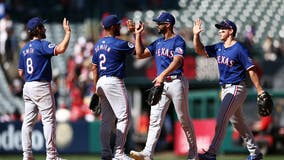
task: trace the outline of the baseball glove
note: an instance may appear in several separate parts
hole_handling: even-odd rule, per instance
[[[96,116],[100,115],[101,111],[100,99],[98,95],[97,94],[93,94],[91,98],[90,104],[89,105],[89,109],[93,111],[93,112]]]
[[[154,86],[146,91],[150,92],[148,93],[148,97],[146,101],[148,104],[152,106],[157,104],[160,101],[163,90],[164,84],[162,83],[158,86]]]
[[[273,103],[271,95],[267,92],[266,91],[262,93],[257,96],[257,100],[258,112],[259,115],[264,117],[270,115],[273,109]]]

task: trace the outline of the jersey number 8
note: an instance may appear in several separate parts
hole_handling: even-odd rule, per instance
[[[26,62],[27,72],[28,74],[32,74],[33,72],[33,65],[32,58],[27,58]]]

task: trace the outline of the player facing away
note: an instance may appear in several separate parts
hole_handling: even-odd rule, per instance
[[[237,30],[235,23],[227,19],[224,20],[215,26],[218,30],[219,37],[222,42],[204,47],[200,39],[200,33],[203,31],[201,27],[202,23],[201,19],[197,19],[194,23],[193,32],[194,36],[193,40],[195,52],[206,57],[213,57],[217,60],[220,78],[221,92],[221,102],[216,121],[215,135],[208,150],[203,154],[199,154],[200,160],[216,160],[216,155],[224,138],[226,129],[230,120],[233,126],[240,134],[245,143],[250,154],[247,159],[250,160],[259,160],[263,159],[263,156],[256,144],[253,135],[249,128],[245,123],[243,111],[242,107],[247,95],[245,83],[246,73],[247,71],[256,89],[258,94],[260,94],[264,91],[260,83],[260,79],[256,72],[256,67],[253,63],[247,49],[244,48],[235,38]]]
[[[68,46],[71,34],[71,29],[68,21],[65,17],[63,20],[63,28],[65,32],[65,35],[62,41],[57,45],[45,40],[46,36],[46,30],[43,24],[47,21],[35,16],[27,22],[27,28],[30,41],[21,49],[18,64],[18,73],[25,81],[23,89],[23,97],[25,105],[25,112],[22,127],[22,138],[23,160],[34,160],[32,149],[32,141],[31,137],[34,124],[36,123],[38,114],[40,113],[42,117],[43,129],[46,145],[46,160],[62,160],[58,156],[55,144],[56,135],[55,134],[56,125],[55,112],[56,106],[55,108],[54,96],[51,87],[52,73],[51,58],[65,52]]]
[[[175,22],[174,16],[167,12],[162,12],[157,18],[153,19],[157,24],[158,32],[164,36],[160,37],[145,48],[142,43],[142,32],[144,28],[144,24],[142,23],[136,26],[135,32],[136,36],[135,46],[136,54],[136,58],[141,59],[152,56],[155,58],[157,70],[157,77],[153,81],[154,85],[159,85],[164,82],[164,88],[162,97],[158,104],[151,106],[150,117],[150,121],[146,144],[144,149],[140,152],[134,151],[130,152],[131,157],[137,160],[148,160],[153,159],[154,152],[165,118],[166,113],[169,107],[171,101],[173,102],[177,116],[185,133],[189,147],[188,159],[193,160],[197,160],[197,152],[196,139],[193,124],[189,114],[187,97],[188,95],[188,81],[183,75],[183,64],[186,47],[185,42],[181,36],[174,33],[173,29]]]
[[[101,102],[101,108],[102,118],[100,130],[100,138],[102,146],[102,150],[101,157],[104,160],[111,160],[112,158],[116,160],[127,160],[132,158],[128,157],[124,152],[124,147],[130,125],[131,116],[130,109],[131,109],[130,104],[128,100],[127,93],[123,79],[125,76],[125,62],[127,55],[133,55],[135,52],[135,48],[133,43],[123,40],[117,38],[115,37],[120,36],[121,22],[116,15],[109,15],[102,20],[102,24],[106,34],[106,36],[98,40],[94,47],[94,53],[92,59],[92,67],[93,77],[95,92],[99,95]],[[113,153],[110,145],[112,128],[116,128],[116,137],[114,149]],[[116,127],[115,124],[116,119],[117,120]]]

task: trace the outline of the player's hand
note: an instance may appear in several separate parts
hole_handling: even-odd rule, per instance
[[[144,22],[143,24],[140,20],[139,24],[135,25],[135,34],[141,34],[144,29]]]
[[[65,33],[69,33],[68,32],[70,33],[71,31],[70,24],[69,26],[69,22],[65,17],[63,20],[63,27],[65,31]]]
[[[154,82],[154,86],[160,86],[163,82],[165,77],[164,76],[160,74],[160,75],[155,78],[152,82],[153,84]]]
[[[201,34],[199,33],[203,31],[203,29],[201,28],[202,22],[200,18],[199,18],[196,20],[195,20],[193,28],[193,34],[196,35]]]
[[[129,32],[135,32],[135,24],[132,20],[128,19],[130,20],[127,20],[127,27]]]

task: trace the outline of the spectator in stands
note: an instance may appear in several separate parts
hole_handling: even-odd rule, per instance
[[[271,115],[264,117],[259,117],[261,118],[257,121],[253,123],[251,127],[253,132],[256,133],[265,132],[269,129],[271,124],[272,124],[273,120],[272,116]]]
[[[25,25],[24,25],[20,32],[19,41],[20,39],[18,46],[19,48],[23,48],[24,46],[28,41],[29,40],[28,37],[26,30],[27,30]]]
[[[88,99],[92,94],[91,92],[93,88],[93,82],[90,76],[90,71],[89,66],[90,56],[92,55],[93,45],[93,41],[92,39],[88,39],[82,36],[80,36],[77,41],[77,42],[74,47],[74,51],[72,55],[68,58],[67,65],[67,76],[66,74],[67,93],[71,95],[67,96],[71,98],[67,101],[71,102],[67,104],[70,108],[72,113],[71,116],[71,121],[75,121],[83,118],[90,115],[86,114],[90,114],[86,109],[86,107],[89,103]]]
[[[275,61],[277,59],[277,55],[275,51],[275,49],[273,43],[273,38],[271,37],[266,37],[266,38],[263,43],[262,46],[262,48],[264,52],[264,60],[267,61]]]
[[[6,41],[8,37],[8,32],[6,31],[10,31],[12,27],[13,23],[12,20],[11,20],[9,15],[5,15],[4,17],[0,19],[0,52],[2,59],[2,63],[5,62],[6,59],[3,59],[3,58],[6,53],[5,49]]]
[[[276,51],[276,54],[278,58],[283,58],[284,56],[284,42],[283,38],[280,37],[276,40],[275,41],[276,46],[275,44]]]
[[[13,23],[9,15],[5,15],[7,16],[5,17],[7,22],[9,26],[6,30],[7,34],[7,38],[5,44],[5,55],[6,59],[5,57],[7,63],[11,63],[13,61],[15,52],[16,52],[16,39],[14,34]]]
[[[72,121],[83,120],[88,112],[89,109],[85,109],[89,107],[86,107],[87,104],[84,103],[83,95],[82,91],[83,91],[81,86],[77,84],[76,84],[74,88],[71,91],[71,115],[70,120]]]
[[[255,26],[253,25],[250,25],[246,26],[246,27],[244,35],[244,43],[243,43],[246,48],[252,53],[254,42],[255,30]],[[252,56],[254,56],[253,54]]]
[[[22,79],[20,77],[16,77],[15,79],[14,77],[11,88],[13,95],[18,96],[16,97],[22,98],[22,95],[23,91],[22,93],[23,83],[24,83]]]

